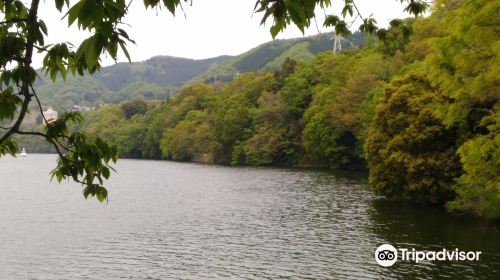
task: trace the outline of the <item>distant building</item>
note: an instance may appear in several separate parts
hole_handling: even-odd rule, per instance
[[[44,123],[51,123],[57,120],[58,116],[58,112],[53,110],[50,106],[46,111],[43,112],[44,118]]]
[[[74,112],[84,112],[92,110],[93,108],[88,107],[84,106],[74,105],[68,105],[64,106],[65,111]]]

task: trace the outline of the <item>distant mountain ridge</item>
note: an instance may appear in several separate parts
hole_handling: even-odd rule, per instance
[[[272,72],[278,70],[287,57],[300,61],[307,61],[313,58],[317,53],[328,51],[333,51],[333,43],[334,33],[325,33],[312,36],[290,39],[276,40],[265,43],[246,52],[237,56],[233,57],[222,63],[213,65],[209,70],[194,78],[191,82],[211,82],[218,80],[225,82],[232,80],[235,74],[243,72],[270,71]],[[358,32],[353,34],[348,37],[343,39],[341,44],[343,49],[348,49],[366,44],[366,35]]]
[[[231,56],[220,56],[213,58],[199,60],[167,56],[155,56],[145,61],[129,63],[119,63],[106,67],[102,67],[100,71],[92,75],[86,75],[82,77],[68,77],[67,81],[57,80],[54,84],[48,77],[37,81],[35,88],[44,105],[51,106],[61,109],[65,106],[74,105],[92,106],[103,103],[119,103],[125,100],[140,97],[147,99],[165,99],[174,92],[175,88],[180,86],[194,77],[208,70],[213,63],[221,63],[231,58]]]
[[[155,83],[159,85],[179,86],[196,76],[197,76],[208,70],[211,65],[224,62],[233,57],[229,56],[220,56],[212,58],[198,60],[168,56],[155,56],[145,61],[133,63],[119,63],[108,67],[104,67],[92,77],[102,82],[109,90],[116,91],[121,89],[127,85],[136,82],[144,82]]]
[[[187,83],[198,82],[210,83],[217,80],[224,82],[230,81],[237,73],[252,71],[274,71],[280,68],[287,57],[301,61],[310,60],[317,53],[333,49],[333,32],[312,36],[292,39],[276,40],[263,44],[237,56],[230,56],[224,55],[212,58],[198,60],[168,56],[156,56],[142,62],[120,63],[102,68],[98,73],[81,77],[71,77],[66,81],[59,80],[53,83],[47,78],[38,81],[35,88],[43,103],[58,108],[70,105],[92,106],[103,103],[119,103],[125,100],[139,97],[147,99],[164,99],[173,94],[177,88]],[[356,33],[343,40],[343,50],[365,44],[366,38],[364,34]]]

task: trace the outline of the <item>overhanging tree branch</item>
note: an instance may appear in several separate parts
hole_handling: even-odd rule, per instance
[[[39,3],[39,0],[33,0],[28,14],[27,23],[27,33],[26,50],[23,62],[23,71],[22,84],[20,94],[24,96],[23,103],[20,112],[16,121],[12,127],[0,138],[0,146],[10,137],[15,133],[18,132],[26,114],[31,98],[29,87],[31,83],[29,73],[31,69],[32,58],[33,52],[33,48],[35,41],[35,36],[37,21],[37,15]]]
[[[5,24],[9,24],[19,22],[27,21],[29,19],[25,18],[16,18],[8,20],[5,21],[1,21],[0,24],[1,25]]]
[[[27,131],[29,132],[25,131],[16,131],[16,134],[24,135],[28,135],[39,136],[47,138],[47,135],[43,133],[39,132]]]

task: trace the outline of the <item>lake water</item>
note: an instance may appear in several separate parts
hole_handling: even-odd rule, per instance
[[[500,233],[497,227],[476,221],[449,215],[438,209],[389,203],[372,194],[367,188],[365,174],[270,168],[237,168],[157,161],[120,160],[109,184],[109,203],[101,204],[94,199],[84,200],[80,186],[72,183],[50,183],[48,173],[55,164],[53,155],[30,155],[25,158],[0,157],[0,279],[298,279],[435,279],[439,277],[451,279],[500,279]],[[374,250],[383,243],[420,250],[456,249],[482,251],[480,262],[456,261],[415,263],[399,261],[390,268],[380,267],[374,260]]]

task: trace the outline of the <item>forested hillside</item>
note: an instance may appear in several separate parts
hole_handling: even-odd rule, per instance
[[[223,56],[209,59],[197,60],[165,56],[157,56],[143,62],[127,63],[120,63],[103,68],[93,75],[87,75],[83,77],[68,77],[67,81],[58,80],[54,83],[47,77],[38,81],[35,88],[43,103],[62,110],[64,105],[96,106],[96,104],[117,103],[137,97],[148,99],[155,99],[162,100],[174,94],[176,87],[208,70],[211,65],[223,62],[231,57]]]
[[[103,68],[94,74],[76,78],[68,77],[67,81],[58,80],[54,84],[48,77],[38,80],[35,88],[44,105],[53,107],[63,112],[65,107],[75,105],[92,107],[98,104],[118,103],[135,98],[163,100],[175,94],[181,85],[195,81],[213,82],[215,80],[226,82],[232,80],[237,73],[253,71],[273,71],[279,69],[287,57],[300,61],[309,61],[313,58],[314,54],[331,49],[333,45],[333,34],[329,33],[314,36],[294,39],[278,40],[264,44],[236,57],[226,56],[197,60],[166,56],[157,56],[142,62],[126,63],[120,63]],[[343,49],[360,46],[366,42],[366,37],[359,32],[342,41]],[[40,72],[41,77],[45,76]]]
[[[410,38],[403,36],[390,41],[373,42],[361,49],[352,49],[335,55],[331,51],[316,55],[309,63],[286,59],[278,71],[243,73],[224,85],[197,83],[184,87],[179,95],[161,104],[153,104],[137,99],[117,105],[110,105],[87,114],[85,127],[90,135],[97,135],[120,146],[122,157],[165,159],[230,164],[309,166],[351,169],[368,169],[370,188],[391,199],[402,199],[425,204],[435,204],[489,218],[500,218],[500,99],[498,78],[500,74],[498,16],[500,9],[500,1],[442,1],[429,17],[394,22],[392,33],[398,29],[413,30]],[[296,44],[297,49],[305,45]]]
[[[313,36],[301,38],[282,40],[276,40],[266,43],[222,63],[215,64],[207,71],[193,79],[193,82],[203,82],[208,83],[216,80],[226,82],[232,80],[237,74],[245,72],[272,71],[271,72],[279,70],[286,58],[290,58],[299,61],[310,61],[315,54],[333,49],[333,43],[334,33],[326,33]],[[354,33],[341,41],[342,48],[345,50],[365,45],[367,41],[366,35],[361,33]]]

